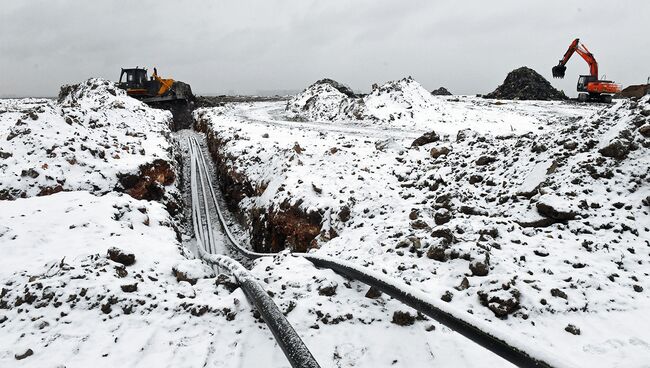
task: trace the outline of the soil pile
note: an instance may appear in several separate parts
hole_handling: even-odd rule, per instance
[[[631,98],[632,97],[642,97],[647,94],[650,94],[650,84],[643,84],[639,85],[632,85],[625,88],[619,93],[623,97]]]
[[[486,98],[506,99],[517,100],[562,100],[567,99],[566,95],[561,91],[559,91],[552,86],[548,80],[532,69],[525,67],[521,67],[510,72],[507,76],[503,83],[492,92],[484,96]]]
[[[445,87],[441,87],[437,89],[432,91],[431,94],[434,95],[449,96],[453,95],[452,93],[448,91]]]
[[[310,86],[289,100],[286,109],[294,118],[321,121],[330,121],[344,119],[361,119],[363,115],[363,107],[357,95],[348,87],[338,82],[331,79],[321,79]]]

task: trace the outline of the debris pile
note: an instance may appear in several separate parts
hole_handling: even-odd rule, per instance
[[[636,97],[638,98],[650,93],[650,84],[643,84],[639,85],[631,85],[625,88],[620,92],[620,96],[629,98]]]
[[[444,87],[441,87],[437,89],[432,91],[431,94],[433,95],[446,96],[450,96],[454,95],[450,92]]]
[[[483,97],[488,98],[518,100],[562,100],[567,99],[566,95],[561,91],[559,91],[552,86],[549,81],[534,70],[527,67],[521,67],[510,72],[507,76],[503,83],[492,92]]]
[[[363,105],[350,88],[342,84],[331,79],[322,79],[311,85],[302,92],[295,96],[287,102],[286,109],[295,118],[300,118],[312,120],[323,120],[356,119],[358,120],[363,118]]]

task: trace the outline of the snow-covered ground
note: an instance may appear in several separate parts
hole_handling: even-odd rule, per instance
[[[323,220],[314,253],[342,259],[412,286],[453,313],[562,366],[647,367],[650,360],[650,338],[645,321],[650,310],[648,252],[650,244],[649,98],[637,102],[621,101],[610,107],[554,102],[490,101],[467,96],[429,97],[411,78],[379,86],[361,100],[344,95],[303,106],[312,96],[301,95],[289,102],[234,104],[196,112],[219,139],[219,152],[228,157],[228,166],[258,190],[238,203],[244,213],[253,208],[282,208],[283,203],[299,207],[305,214],[317,212]],[[37,367],[48,366],[289,367],[288,362],[240,289],[193,257],[167,197],[160,202],[132,198],[157,185],[174,194],[180,189],[176,174],[141,169],[159,160],[175,166],[178,150],[169,131],[169,115],[132,100],[108,81],[91,80],[69,91],[60,102],[33,98],[0,102],[0,366]],[[323,367],[510,366],[507,362],[387,296],[373,293],[363,284],[322,269],[286,251],[254,262],[252,269]],[[125,190],[138,176],[150,178],[136,191]],[[335,91],[324,86],[317,97],[326,97]]]
[[[299,207],[306,215],[317,212],[323,219],[315,253],[337,257],[396,278],[448,303],[448,309],[516,344],[539,352],[550,360],[567,366],[646,367],[650,358],[650,336],[643,321],[650,310],[648,248],[650,244],[650,162],[648,132],[650,105],[647,97],[640,102],[620,101],[611,106],[559,102],[507,101],[497,103],[472,97],[425,97],[408,79],[406,85],[383,94],[384,101],[377,102],[382,86],[364,98],[365,109],[377,108],[371,116],[351,117],[337,110],[334,114],[311,114],[315,108],[338,109],[336,103],[317,104],[319,93],[334,94],[334,89],[321,89],[307,109],[300,108],[301,95],[288,103],[241,104],[197,111],[197,117],[207,123],[219,143],[218,154],[227,157],[228,166],[251,185],[256,194],[244,197],[239,204],[243,213],[260,208],[282,208],[285,203]],[[301,277],[288,256],[270,267],[271,260],[260,260],[253,272],[264,278],[279,299],[296,300],[296,310],[320,302],[312,292],[325,280]],[[359,351],[358,366],[387,365],[369,361],[370,357],[388,353],[375,343],[402,329],[413,330],[412,338],[399,337],[400,347],[427,339],[423,326],[432,322],[417,322],[411,327],[390,326],[388,335],[349,341],[350,348]],[[429,366],[446,359],[441,366],[476,366],[484,361],[468,352],[473,343],[461,340],[432,355],[422,345],[413,353],[420,358],[414,366]],[[343,297],[342,305],[335,303],[328,310],[331,317],[344,315],[355,300]],[[316,307],[303,316],[323,329],[329,328]],[[287,277],[302,279],[306,289],[293,291]],[[370,314],[384,323],[393,313]],[[437,132],[417,140],[424,132]],[[292,277],[281,269],[292,269]],[[380,116],[379,110],[393,111]]]

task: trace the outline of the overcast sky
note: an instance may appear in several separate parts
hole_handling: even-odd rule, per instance
[[[457,94],[487,93],[500,84],[510,70],[525,65],[537,70],[557,87],[574,96],[577,75],[588,73],[588,67],[577,55],[569,62],[566,79],[551,79],[551,68],[563,54],[573,38],[580,37],[596,56],[602,74],[624,85],[642,83],[650,76],[650,0],[629,1],[472,1],[294,0],[226,1],[204,0],[182,1],[62,1],[0,0],[0,95],[57,95],[59,85],[81,81],[93,76],[116,80],[121,67],[157,66],[161,75],[190,83],[197,94],[248,93],[264,90],[302,89],[319,78],[329,77],[349,85],[357,91],[369,91],[371,84],[411,75],[429,90],[442,86]]]

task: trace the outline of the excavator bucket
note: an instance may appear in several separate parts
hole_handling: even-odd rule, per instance
[[[561,65],[557,65],[552,68],[552,74],[554,78],[564,78],[566,69],[567,69],[566,66]]]

